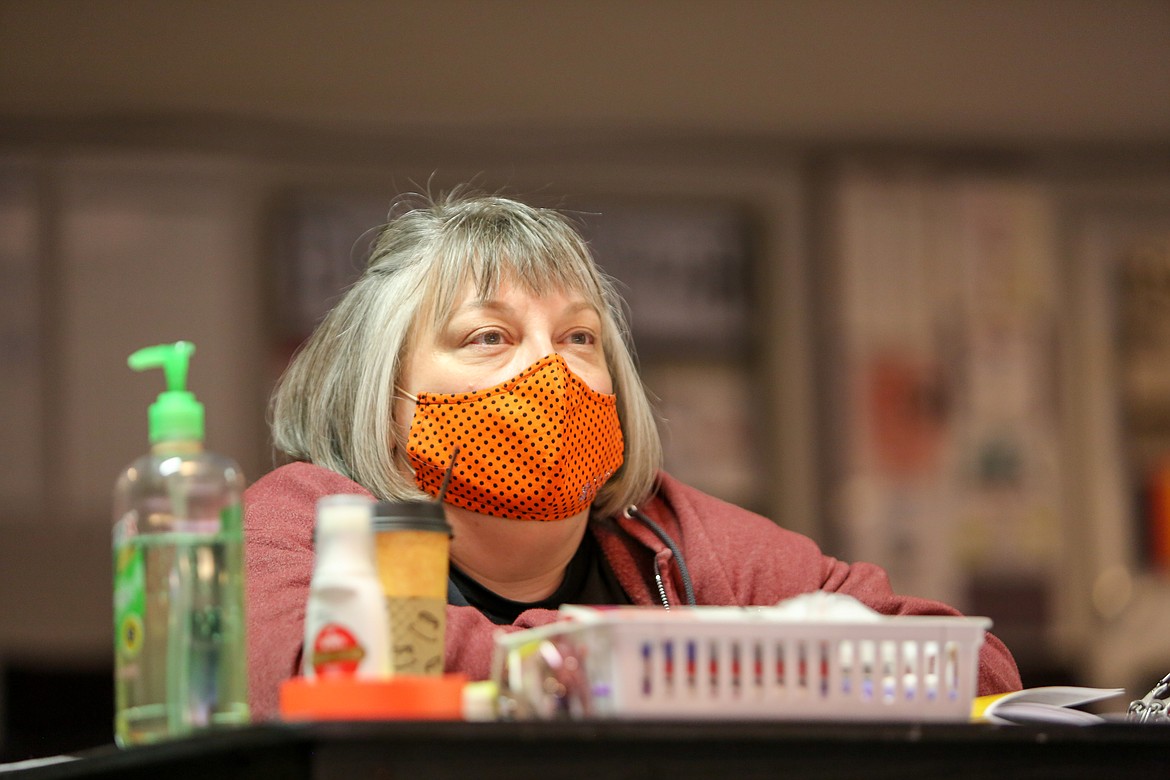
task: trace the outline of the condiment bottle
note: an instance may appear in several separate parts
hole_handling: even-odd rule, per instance
[[[339,494],[325,497],[318,500],[315,533],[316,557],[306,612],[302,672],[305,677],[352,677],[378,679],[389,675],[389,632],[387,626],[386,604],[375,569],[371,523],[373,500],[360,495]]]

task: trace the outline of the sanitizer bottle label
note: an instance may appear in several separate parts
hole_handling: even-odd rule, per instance
[[[145,566],[142,548],[137,545],[127,544],[118,547],[114,554],[115,580],[114,596],[115,650],[119,660],[125,663],[132,662],[141,652],[145,639]],[[123,667],[123,674],[128,673],[129,669]]]

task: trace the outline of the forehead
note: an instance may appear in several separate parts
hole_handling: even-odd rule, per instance
[[[446,315],[435,320],[434,327],[441,328],[452,320],[466,314],[484,311],[519,314],[542,310],[553,315],[586,311],[601,316],[598,303],[586,297],[581,291],[559,287],[537,289],[517,283],[513,280],[505,280],[492,289],[482,290],[468,283],[452,299],[452,304]]]
[[[476,273],[471,269],[464,273],[456,284],[435,291],[429,312],[421,312],[423,328],[437,329],[444,326],[459,312],[470,308],[494,305],[512,305],[535,300],[562,301],[568,304],[585,303],[600,314],[604,304],[599,292],[579,279],[549,276],[524,275],[498,268],[495,273]]]

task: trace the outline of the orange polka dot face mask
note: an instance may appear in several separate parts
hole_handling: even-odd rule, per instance
[[[480,391],[454,394],[418,393],[407,449],[419,488],[436,497],[457,446],[458,454],[444,501],[481,514],[510,519],[548,521],[562,520],[588,509],[598,491],[622,464],[624,443],[616,408],[616,396],[594,391],[570,370],[562,356],[555,354],[544,357],[509,381]]]

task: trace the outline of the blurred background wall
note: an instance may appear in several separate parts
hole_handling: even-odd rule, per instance
[[[124,357],[139,346],[187,337],[198,344],[190,385],[207,405],[209,445],[236,457],[253,479],[272,467],[264,417],[267,393],[291,351],[360,265],[361,242],[399,193],[474,184],[577,213],[606,268],[627,283],[642,365],[662,411],[670,468],[698,485],[817,538],[829,553],[886,565],[897,587],[988,615],[1019,657],[1026,685],[1062,680],[1145,690],[1170,667],[1170,513],[1164,500],[1170,420],[1170,8],[1160,0],[934,2],[930,0],[523,2],[515,0],[159,2],[0,2],[0,670],[0,755],[21,757],[108,741],[110,488],[117,472],[146,448],[145,412],[159,381],[129,372]]]

